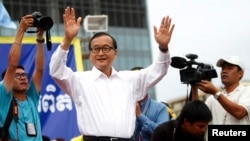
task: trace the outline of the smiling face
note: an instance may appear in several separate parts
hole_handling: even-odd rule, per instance
[[[114,48],[114,44],[112,38],[106,35],[102,35],[102,36],[95,37],[90,43],[91,43],[90,46],[91,49],[90,54],[90,60],[92,63],[96,68],[104,73],[109,76],[111,74],[112,64],[114,60],[115,59],[117,54],[117,50]],[[97,52],[93,50],[96,50],[96,48],[99,48],[99,53],[97,50]],[[110,48],[110,51],[108,51],[107,52],[107,48]],[[106,49],[102,49],[105,48],[106,48]]]

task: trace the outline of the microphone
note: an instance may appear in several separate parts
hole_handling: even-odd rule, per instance
[[[187,62],[185,58],[179,57],[172,57],[171,60],[172,60],[170,65],[175,68],[181,69],[186,67],[187,66]]]

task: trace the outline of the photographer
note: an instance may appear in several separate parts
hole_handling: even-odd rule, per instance
[[[41,83],[43,71],[44,61],[44,53],[43,46],[44,40],[43,36],[44,30],[38,28],[37,37],[37,45],[35,59],[35,66],[34,71],[32,75],[32,78],[29,82],[28,75],[24,68],[18,64],[21,55],[22,45],[22,41],[25,33],[28,28],[33,26],[34,19],[32,15],[26,15],[21,18],[20,23],[16,35],[9,53],[8,62],[6,70],[2,74],[2,78],[3,80],[0,84],[0,110],[1,108],[0,117],[0,126],[3,127],[6,120],[10,119],[10,125],[5,128],[5,133],[9,134],[9,139],[19,141],[19,140],[26,141],[41,141],[42,139],[40,122],[39,115],[37,108],[39,99],[39,93],[41,89]],[[10,115],[9,113],[10,108]]]
[[[193,85],[192,90],[192,95],[197,98],[198,93],[197,90],[199,89],[206,93],[212,95],[207,98],[206,103],[210,109],[213,115],[213,119],[211,124],[228,124],[243,125],[250,124],[250,114],[249,116],[250,108],[250,88],[239,83],[242,78],[244,73],[244,65],[242,61],[238,57],[234,56],[230,56],[226,58],[222,58],[218,60],[216,65],[221,68],[221,81],[224,85],[224,87],[221,91],[213,85],[210,81],[204,80]]]

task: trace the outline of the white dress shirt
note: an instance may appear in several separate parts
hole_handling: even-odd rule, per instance
[[[159,56],[150,66],[140,71],[120,71],[118,72],[112,67],[112,73],[109,78],[95,67],[93,67],[91,71],[77,72],[73,72],[72,69],[66,66],[66,62],[69,51],[65,51],[59,46],[53,54],[51,58],[50,67],[50,74],[59,87],[72,98],[75,104],[77,115],[77,121],[80,132],[84,135],[99,136],[107,136],[125,138],[131,138],[134,132],[136,115],[135,117],[136,101],[137,101],[143,98],[147,91],[163,78],[166,74],[171,61],[169,53],[163,53],[159,51]],[[69,120],[64,122],[70,122]]]

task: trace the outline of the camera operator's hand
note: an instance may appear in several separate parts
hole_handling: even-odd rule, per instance
[[[78,33],[80,29],[80,23],[82,19],[81,17],[78,17],[77,20],[76,20],[74,8],[67,7],[65,10],[64,15],[63,13],[64,24],[64,28],[65,36],[63,40],[63,43],[61,44],[61,48],[65,50],[68,50],[69,47],[71,42],[73,39]]]
[[[158,30],[155,25],[154,28],[154,36],[156,41],[159,45],[159,48],[162,50],[166,50],[167,52],[168,46],[168,45],[170,41],[172,34],[175,25],[171,25],[171,19],[168,15],[167,17],[163,17],[159,30]]]
[[[197,83],[196,84],[197,87],[201,90],[208,94],[213,94],[213,95],[217,93],[219,91],[210,81],[206,80],[202,80],[201,82]]]
[[[22,17],[20,21],[19,30],[20,30],[24,32],[30,27],[33,25],[34,20],[32,16],[33,15],[26,15]]]
[[[191,95],[192,99],[193,100],[198,100],[199,98],[198,91],[198,87],[196,83],[195,84],[191,84],[191,91],[192,97]]]

